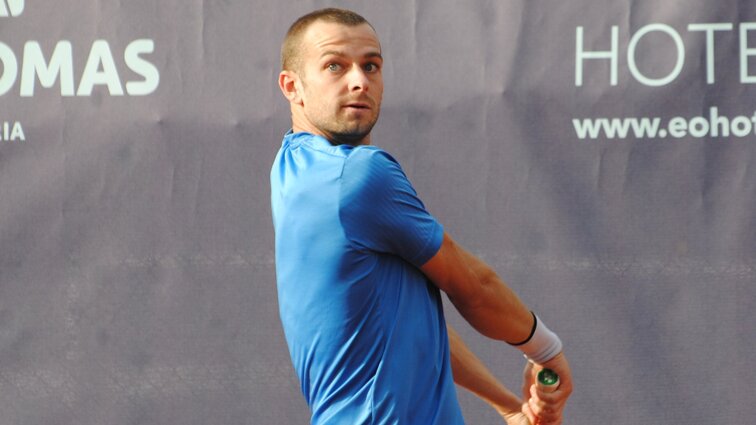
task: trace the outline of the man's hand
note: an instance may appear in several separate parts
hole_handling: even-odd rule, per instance
[[[561,425],[563,418],[563,412],[566,402],[573,390],[573,386],[570,368],[566,358],[562,352],[559,355],[541,365],[528,362],[524,371],[523,394],[526,401],[523,405],[523,412],[534,425]],[[537,373],[547,367],[559,375],[559,386],[554,392],[546,392],[536,384]]]
[[[504,418],[507,425],[532,425],[532,423],[523,412],[518,412],[513,414],[502,414],[503,419]]]

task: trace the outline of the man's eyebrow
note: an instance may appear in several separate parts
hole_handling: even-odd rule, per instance
[[[322,58],[328,56],[334,56],[343,57],[347,56],[345,53],[337,50],[329,50],[323,52],[320,57]],[[383,60],[383,58],[380,52],[374,51],[373,52],[369,52],[364,55],[365,58],[378,58],[382,60]]]
[[[330,55],[337,56],[347,56],[342,52],[334,50],[329,50],[323,52],[320,57],[322,58],[326,56],[332,56]]]

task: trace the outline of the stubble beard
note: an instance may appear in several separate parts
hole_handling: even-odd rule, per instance
[[[357,120],[353,121],[347,118],[341,119],[337,116],[326,120],[311,120],[333,145],[348,144],[346,145],[356,146],[364,143],[365,138],[369,135],[377,121],[379,116],[379,111],[367,122]]]
[[[348,116],[340,117],[338,112],[343,112],[340,105],[335,105],[339,109],[331,117],[327,108],[333,107],[333,104],[319,110],[317,116],[311,116],[306,109],[303,111],[306,119],[334,145],[345,144],[355,146],[363,144],[365,139],[371,132],[379,117],[381,104],[372,100],[367,100],[371,105],[371,111],[375,111],[375,115],[370,120],[363,124],[361,121],[351,122]],[[302,85],[306,93],[309,86],[307,85],[304,70],[300,71]]]

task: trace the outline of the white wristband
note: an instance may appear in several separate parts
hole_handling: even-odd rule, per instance
[[[522,351],[527,359],[537,364],[542,364],[558,355],[562,350],[563,346],[561,341],[557,335],[547,328],[543,322],[533,313],[535,321],[535,329],[530,339],[526,342],[515,347]]]

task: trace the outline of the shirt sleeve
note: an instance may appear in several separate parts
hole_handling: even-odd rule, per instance
[[[342,176],[339,212],[341,222],[347,237],[356,248],[397,255],[412,264],[419,267],[429,260],[440,248],[443,238],[443,227],[427,210],[396,160],[384,151],[374,147],[357,147],[346,159]]]

